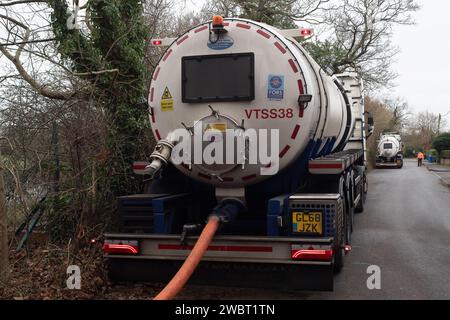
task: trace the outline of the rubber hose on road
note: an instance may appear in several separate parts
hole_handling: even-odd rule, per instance
[[[166,286],[153,300],[171,300],[179,293],[187,282],[198,265],[219,227],[220,223],[220,218],[217,216],[210,216],[207,224],[203,230],[194,247],[180,269],[172,279]]]

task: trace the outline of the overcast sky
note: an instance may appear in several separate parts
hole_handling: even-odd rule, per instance
[[[450,20],[449,16],[450,10],[450,0],[419,0],[422,7],[415,15],[416,25],[399,27],[395,31],[393,42],[399,46],[401,51],[393,68],[400,75],[396,81],[397,85],[394,89],[394,94],[406,99],[413,111],[418,112],[427,109],[431,112],[444,114],[450,111],[450,34]],[[450,113],[446,118],[450,124]]]

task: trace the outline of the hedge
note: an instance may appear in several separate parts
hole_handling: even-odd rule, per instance
[[[441,152],[440,157],[443,158],[445,158],[450,159],[450,150],[444,150],[442,151]]]

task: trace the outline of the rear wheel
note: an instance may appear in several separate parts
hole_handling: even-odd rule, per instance
[[[361,213],[364,211],[364,207],[366,195],[368,190],[368,183],[367,178],[365,173],[362,173],[363,177],[361,182],[362,184],[359,191],[360,199],[358,202],[358,203],[355,208],[355,213]]]
[[[354,177],[353,179],[354,172],[350,171],[346,176],[346,189],[345,196],[346,212],[345,217],[346,223],[345,221],[346,229],[346,238],[345,243],[350,245],[351,239],[351,233],[353,232],[354,212],[354,203],[353,205],[354,199]]]
[[[346,217],[347,207],[346,202],[346,194],[345,181],[342,176],[339,181],[339,192],[341,195],[343,208],[341,212],[340,211],[341,216],[336,216],[335,220],[336,222],[336,231],[334,251],[333,262],[333,269],[334,273],[339,273],[342,269],[344,265],[344,247],[346,240],[347,236],[348,224]]]
[[[355,213],[362,213],[364,210],[364,193],[363,188],[362,186],[359,195],[360,193],[360,200],[358,202],[357,206],[355,208]]]

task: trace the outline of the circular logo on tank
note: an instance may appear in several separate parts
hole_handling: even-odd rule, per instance
[[[210,49],[217,50],[222,50],[230,48],[234,44],[234,40],[229,36],[225,34],[219,35],[219,39],[217,35],[212,35],[210,39],[207,44],[207,45]]]
[[[270,85],[272,88],[277,89],[281,87],[283,83],[283,79],[282,81],[281,77],[277,76],[273,76],[270,80]]]

